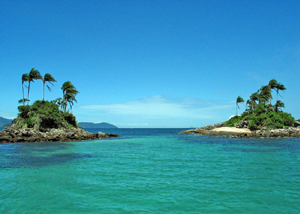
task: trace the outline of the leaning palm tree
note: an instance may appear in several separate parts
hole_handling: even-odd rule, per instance
[[[272,79],[270,80],[268,85],[271,90],[276,88],[278,84],[277,80],[276,79]],[[270,100],[270,105],[271,103],[271,98]]]
[[[265,103],[272,99],[271,88],[270,89],[269,85],[265,85],[267,86],[262,86],[260,90],[260,95],[259,93],[260,97],[260,101],[264,102]]]
[[[66,112],[67,108],[67,103],[69,103],[71,109],[74,104],[74,100],[76,103],[77,101],[75,97],[79,92],[73,84],[69,81],[68,81],[64,83],[61,89],[63,90],[63,94],[64,104],[64,112]]]
[[[253,93],[250,97],[250,100],[256,103],[256,101],[260,102],[260,97],[258,92]]]
[[[285,91],[286,89],[284,85],[280,83],[278,83],[275,88],[276,93],[277,91],[277,96],[276,103],[278,101],[278,97],[280,89],[281,91]]]
[[[285,106],[283,102],[279,100],[277,100],[275,106],[275,112],[278,112],[279,108],[284,108]]]
[[[51,88],[49,85],[46,85],[46,82],[50,83],[53,87],[54,86],[53,82],[57,82],[56,81],[51,74],[47,73],[43,76],[45,77],[42,79],[43,85],[43,101],[45,97],[45,84],[50,92],[51,92],[52,89]]]
[[[254,110],[256,106],[257,105],[255,101],[250,98],[250,99],[246,101],[246,105],[248,105],[251,113],[253,113]]]
[[[23,103],[23,106],[25,102],[30,101],[28,99],[24,98],[25,99],[21,99],[17,102],[20,104]]]
[[[29,75],[26,73],[22,75],[22,85],[23,99],[22,98],[23,102],[23,105],[25,105],[24,89],[24,82],[28,82],[29,80]],[[27,102],[27,99],[26,100]]]
[[[29,81],[28,88],[28,104],[29,106],[29,101],[30,87],[30,83],[33,82],[35,81],[33,80],[42,79],[43,79],[39,71],[34,69],[33,67],[29,73],[29,78],[28,83]]]
[[[244,102],[244,99],[242,97],[238,96],[236,100],[236,116],[238,116],[238,108],[239,108],[238,104]]]
[[[68,104],[64,102],[66,101],[62,98],[58,98],[52,101],[50,102],[52,103],[56,103],[54,104],[58,105],[59,108],[60,106],[61,110],[64,110],[66,105]]]

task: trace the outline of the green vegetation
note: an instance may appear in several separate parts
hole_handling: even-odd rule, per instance
[[[251,130],[254,130],[266,127],[267,128],[281,128],[288,127],[293,125],[295,121],[294,117],[290,114],[282,111],[285,106],[281,100],[278,100],[279,91],[283,91],[286,90],[285,86],[274,79],[270,80],[268,85],[262,86],[261,89],[251,95],[249,100],[247,100],[246,104],[247,106],[245,111],[242,115],[238,116],[238,103],[244,102],[243,98],[239,96],[236,101],[237,111],[237,116],[232,117],[225,125],[231,127],[239,123],[243,122],[248,125]],[[277,94],[276,103],[272,106],[272,89],[274,89]]]
[[[45,86],[47,86],[48,90],[51,91],[51,87],[49,86],[49,82],[53,87],[53,82],[57,82],[50,73],[46,73],[43,78],[38,70],[32,68],[30,72],[22,75],[22,85],[23,99],[19,99],[19,103],[24,105],[18,107],[19,113],[16,119],[15,123],[18,128],[32,128],[36,129],[55,128],[66,128],[64,129],[78,128],[75,116],[71,113],[67,111],[67,105],[69,104],[71,110],[75,100],[77,103],[76,96],[79,92],[73,84],[69,81],[65,82],[62,87],[63,93],[63,98],[58,98],[55,100],[50,102],[45,100]],[[30,89],[31,83],[41,78],[43,85],[43,101],[39,100],[35,101],[33,105],[30,106],[29,103]],[[28,97],[26,98],[24,97],[24,83],[28,81],[28,86],[26,86],[28,89]],[[24,104],[27,100],[27,105]]]
[[[236,116],[238,116],[238,108],[239,108],[238,104],[244,102],[244,99],[242,97],[238,96],[236,100]]]
[[[39,71],[34,69],[33,67],[29,73],[28,86],[28,104],[29,106],[30,97],[29,99],[30,91],[31,82],[34,82],[34,80],[42,79],[42,77]]]
[[[56,81],[52,76],[51,74],[47,73],[43,76],[45,77],[42,79],[43,85],[43,101],[45,97],[45,84],[50,92],[51,92],[52,89],[51,88],[49,85],[46,85],[46,82],[50,83],[53,87],[54,86],[52,82],[56,82]]]
[[[43,101],[39,100],[34,102],[34,104],[30,106],[27,105],[18,107],[19,112],[16,122],[16,126],[19,128],[32,128],[36,129],[49,128],[55,128],[57,129],[62,128],[69,129],[78,127],[75,116],[73,114],[59,110],[59,106],[54,103],[47,101]]]

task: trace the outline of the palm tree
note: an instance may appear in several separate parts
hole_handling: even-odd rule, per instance
[[[273,80],[270,80],[268,85],[271,90],[276,88],[278,84],[278,83],[276,79],[271,79]],[[270,100],[270,105],[271,103],[271,98]]]
[[[278,112],[279,109],[277,108],[284,108],[285,106],[283,102],[279,100],[277,100],[275,106],[275,112]]]
[[[58,98],[52,101],[51,102],[51,103],[55,103],[56,104],[63,110],[65,109],[65,107],[67,104],[63,98]]]
[[[43,99],[44,101],[45,93],[45,85],[46,85],[49,91],[51,92],[51,90],[52,90],[50,86],[45,84],[46,82],[50,83],[53,87],[55,85],[51,82],[56,82],[56,81],[51,74],[47,73],[43,76],[45,77],[42,79],[43,85]]]
[[[282,91],[286,90],[285,86],[283,84],[279,83],[278,83],[275,88],[276,93],[277,91],[277,96],[276,103],[278,101],[278,97],[280,89]]]
[[[66,112],[67,107],[67,103],[69,103],[71,110],[75,100],[76,103],[77,101],[75,97],[79,92],[73,84],[69,81],[68,81],[64,83],[61,89],[63,90],[64,107],[64,112]]]
[[[28,99],[24,98],[25,99],[21,99],[17,102],[20,104],[23,103],[23,106],[25,102],[30,101]]]
[[[236,100],[236,116],[238,116],[238,107],[239,109],[238,103],[240,103],[244,102],[244,99],[242,97],[238,96]]]
[[[38,70],[35,70],[33,67],[29,73],[29,78],[28,83],[29,81],[28,88],[28,104],[29,106],[29,101],[30,87],[30,83],[33,82],[35,82],[33,81],[39,79],[43,79],[43,78]]]
[[[256,102],[256,101],[260,102],[260,97],[258,92],[253,93],[250,97],[251,101]]]
[[[251,99],[249,100],[247,100],[246,105],[248,105],[250,109],[250,111],[252,114],[256,105],[257,105],[255,101]]]
[[[25,105],[24,90],[24,82],[28,82],[29,80],[29,75],[26,73],[22,75],[22,85],[23,99],[22,98],[23,102],[23,105]]]
[[[264,103],[267,102],[272,99],[271,88],[270,89],[269,85],[265,85],[267,86],[262,86],[260,90],[260,95],[259,93],[260,97],[260,101],[263,101]]]

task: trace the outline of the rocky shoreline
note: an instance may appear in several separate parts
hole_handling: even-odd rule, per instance
[[[38,130],[30,128],[21,128],[10,127],[3,129],[0,133],[0,143],[4,143],[27,142],[55,142],[76,141],[89,140],[114,137],[120,137],[116,134],[108,134],[100,132],[98,133],[91,133],[86,131],[81,128],[67,129],[48,129]]]
[[[209,135],[214,136],[221,135],[225,137],[246,138],[257,138],[264,137],[268,138],[272,137],[276,138],[281,137],[295,137],[300,138],[300,124],[299,122],[295,122],[294,127],[279,129],[261,128],[263,129],[255,130],[251,131],[250,129],[239,126],[237,127],[226,127],[224,126],[226,122],[221,122],[223,123],[220,123],[199,128],[188,130],[180,132],[182,134],[191,133],[201,135]]]

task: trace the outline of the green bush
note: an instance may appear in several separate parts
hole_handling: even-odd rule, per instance
[[[239,123],[242,119],[242,116],[235,116],[231,118],[226,122],[225,126],[229,127],[233,127],[235,123]]]
[[[33,128],[37,129],[44,128],[65,128],[69,129],[79,127],[76,121],[76,117],[72,114],[68,112],[64,112],[59,110],[59,106],[53,103],[46,101],[42,101],[38,100],[31,106],[19,106],[18,108],[20,112],[18,116],[16,124],[20,128]]]
[[[257,124],[252,120],[251,119],[249,126],[248,126],[250,130],[256,130],[257,128]]]
[[[266,105],[263,103],[259,103],[256,108],[255,111],[258,115],[264,113],[268,112],[267,111]]]
[[[282,117],[283,121],[283,124],[286,126],[292,126],[294,124],[295,120],[295,119],[290,113],[282,112],[278,112],[278,114]]]
[[[30,106],[26,105],[24,106],[18,106],[18,109],[20,113],[20,115],[19,113],[20,117],[24,118],[28,118],[29,117],[28,113],[30,112]]]

